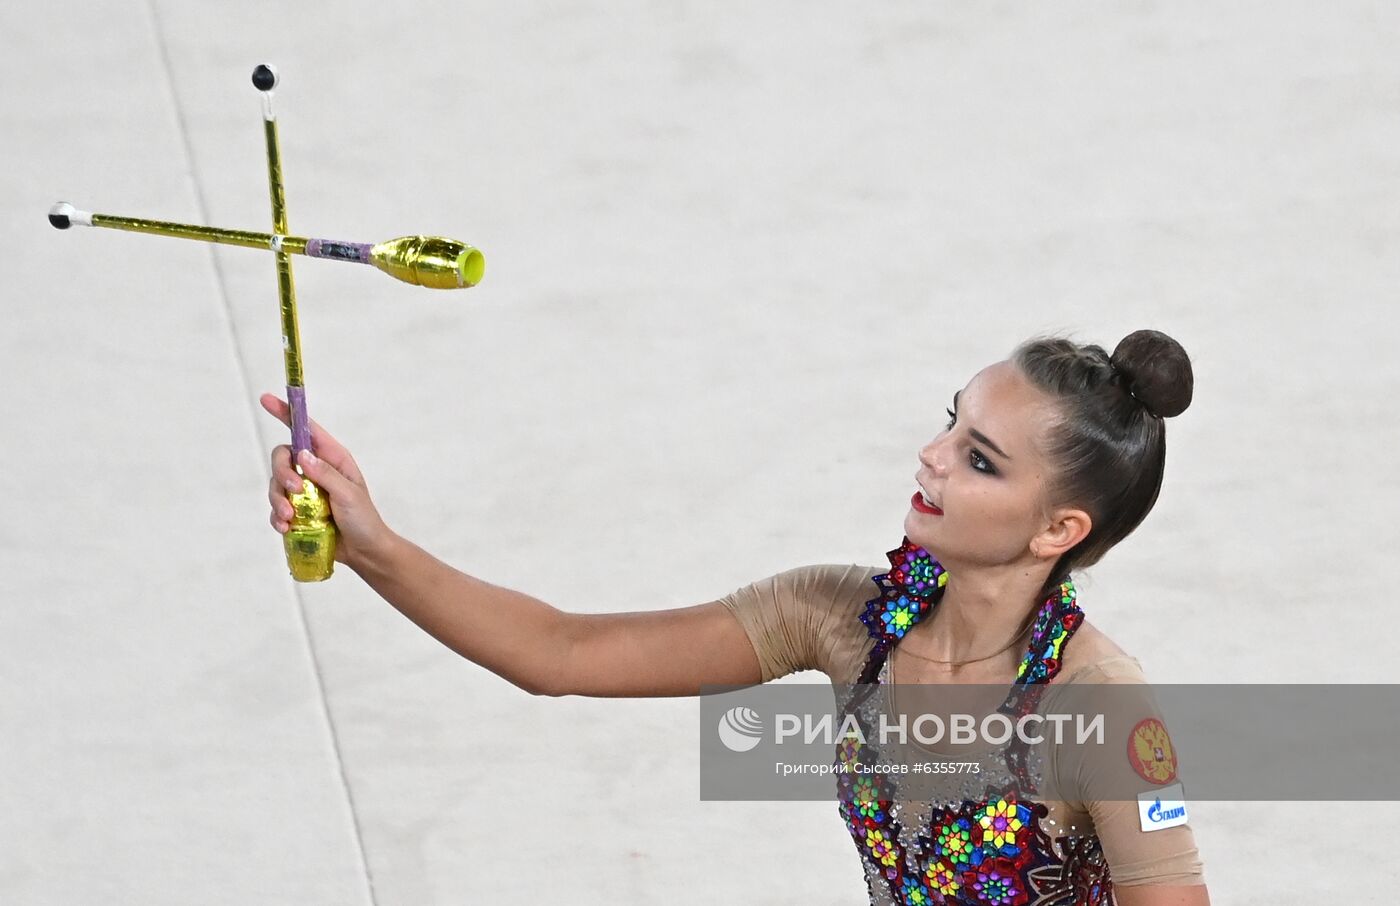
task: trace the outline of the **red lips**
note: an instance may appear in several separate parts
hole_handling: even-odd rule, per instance
[[[936,507],[931,507],[923,502],[923,497],[921,492],[915,492],[911,499],[911,503],[914,509],[919,512],[931,515],[942,515],[943,511]]]

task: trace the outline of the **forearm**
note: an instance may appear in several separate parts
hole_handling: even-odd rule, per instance
[[[533,694],[548,694],[557,684],[556,669],[564,662],[567,639],[565,613],[530,595],[491,584],[456,570],[396,533],[375,551],[348,565],[374,590],[414,623],[452,650]]]

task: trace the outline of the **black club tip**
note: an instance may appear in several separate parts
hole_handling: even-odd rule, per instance
[[[58,229],[67,229],[71,227],[71,220],[68,214],[52,213],[48,213],[48,219],[52,226]]]
[[[252,83],[259,90],[265,92],[271,91],[276,85],[278,81],[276,70],[267,64],[259,64],[252,73]]]

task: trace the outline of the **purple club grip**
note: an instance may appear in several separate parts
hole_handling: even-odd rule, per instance
[[[369,263],[372,244],[347,242],[312,238],[307,240],[306,249],[306,254],[311,257]]]
[[[290,410],[292,430],[292,443],[293,465],[299,458],[299,453],[303,450],[312,450],[310,422],[307,410],[304,387],[287,386],[287,398]]]

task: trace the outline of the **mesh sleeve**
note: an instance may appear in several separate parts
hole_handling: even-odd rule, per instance
[[[1108,714],[1103,745],[1077,746],[1055,755],[1055,770],[1072,809],[1089,813],[1116,886],[1180,886],[1205,884],[1203,868],[1190,824],[1185,792],[1162,713],[1136,659],[1120,655],[1078,670],[1064,685],[1074,684],[1073,700],[1084,701],[1091,694],[1103,701]],[[1118,687],[1114,692],[1096,693],[1078,684],[1106,684]]]
[[[794,568],[746,585],[719,600],[734,615],[745,630],[759,660],[764,683],[801,670],[821,670],[837,681],[850,681],[870,640],[858,618],[865,601],[878,595],[878,590],[870,580],[879,570],[855,565],[813,565]]]

